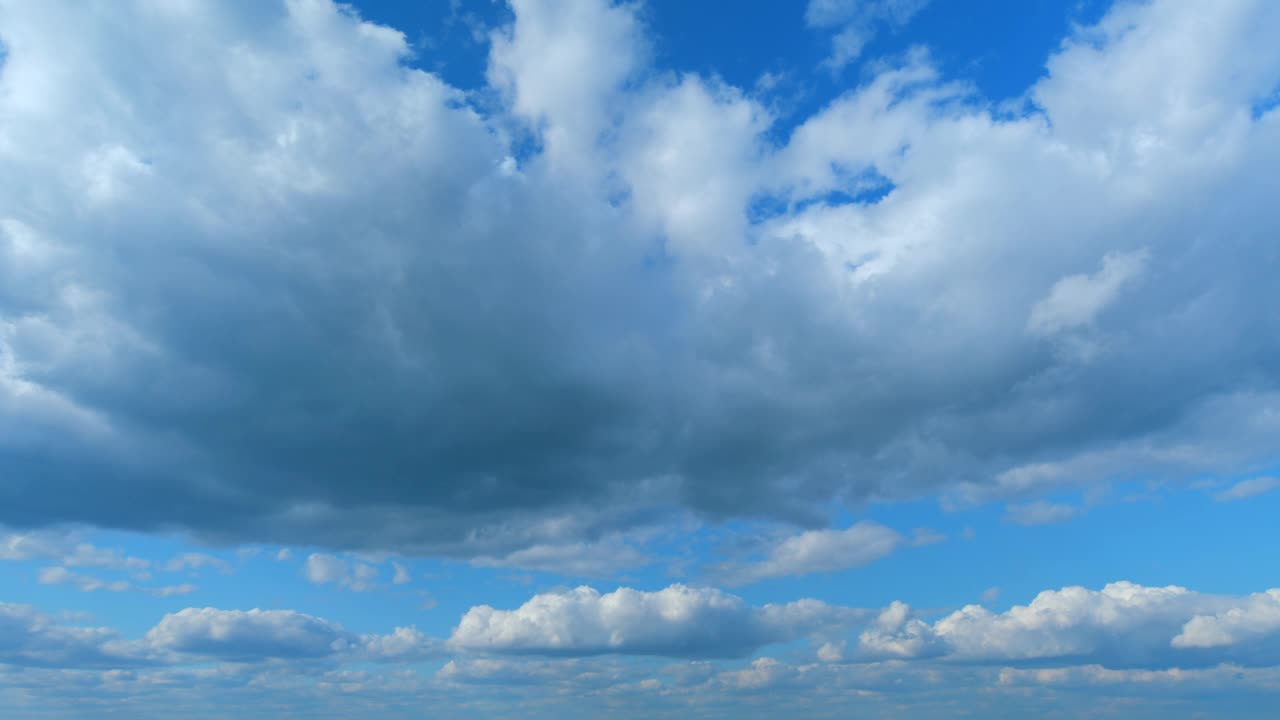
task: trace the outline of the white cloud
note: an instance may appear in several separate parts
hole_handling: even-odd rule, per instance
[[[1216,494],[1215,499],[1221,502],[1246,499],[1267,493],[1280,487],[1280,478],[1272,477],[1259,477],[1240,481],[1230,488]]]
[[[837,571],[863,566],[885,557],[909,542],[903,535],[892,529],[871,521],[862,521],[843,530],[813,530],[779,539],[763,551],[764,558],[757,562],[725,564],[712,568],[713,572],[731,584],[743,584],[771,578]],[[926,542],[935,539],[930,535],[921,535]]]
[[[345,648],[354,639],[339,626],[319,618],[289,610],[258,610],[241,611],[210,608],[189,608],[166,616],[146,634],[146,642],[157,649],[234,661],[258,660],[268,658],[316,658],[329,656]]]
[[[54,530],[36,530],[23,532],[12,532],[0,536],[0,561],[51,560],[68,567],[89,567],[128,571],[136,576],[144,576],[151,563],[144,559],[126,555],[116,549],[99,547],[81,540],[78,532],[62,532]]]
[[[1121,254],[1107,254],[1102,261],[1102,267],[1094,275],[1080,274],[1065,277],[1054,283],[1047,296],[1033,306],[1027,324],[1029,331],[1042,335],[1050,335],[1091,323],[1097,315],[1112,303],[1122,288],[1140,275],[1146,265],[1148,254],[1145,248]]]
[[[64,584],[74,585],[78,589],[85,592],[103,591],[112,592],[124,592],[134,589],[129,582],[120,580],[114,581],[107,581],[85,575],[73,573],[62,567],[48,567],[40,570],[37,577],[38,582],[45,585]]]
[[[488,73],[490,83],[508,96],[513,113],[539,126],[549,161],[559,168],[583,172],[585,163],[595,159],[595,146],[601,134],[613,123],[610,113],[615,111],[623,83],[640,68],[641,59],[648,53],[633,8],[595,0],[512,0],[511,6],[517,18],[514,25],[493,35]],[[594,178],[595,170],[584,170]]]
[[[336,584],[356,592],[364,592],[374,589],[379,572],[377,568],[369,564],[361,562],[350,562],[336,556],[323,553],[312,553],[306,559],[303,570],[304,578],[315,584]]]
[[[809,0],[805,13],[806,23],[813,29],[838,29],[832,41],[832,53],[823,64],[838,71],[861,56],[864,47],[882,27],[893,30],[903,27],[921,10],[928,4],[930,0]]]
[[[162,567],[166,572],[179,572],[185,570],[198,570],[204,568],[213,568],[224,574],[233,572],[231,565],[224,560],[204,553],[192,552],[187,552],[174,557]]]
[[[392,562],[394,573],[392,583],[396,585],[401,585],[410,583],[413,580],[411,575],[405,566],[398,562]]]
[[[741,598],[713,589],[674,585],[653,593],[626,588],[603,594],[589,587],[536,595],[515,610],[498,610],[488,606],[471,607],[448,640],[451,647],[462,650],[517,654],[573,655],[620,654],[689,657],[737,657],[747,655],[763,645],[794,640],[850,623],[860,615],[857,611],[830,606],[815,600],[802,600],[780,605],[748,606]]]
[[[1256,640],[1269,639],[1273,646],[1273,653],[1280,653],[1280,590],[1273,590],[1248,596],[1243,602],[1235,606],[1209,614],[1197,615],[1185,624],[1180,634],[1173,639],[1172,644],[1180,648],[1217,648],[1244,645]]]
[[[554,573],[565,576],[598,578],[613,577],[626,570],[649,564],[651,560],[631,545],[617,538],[598,541],[552,545],[537,545],[512,552],[502,557],[482,557],[472,560],[473,565],[484,567],[504,567],[527,570]]]
[[[1210,667],[1224,662],[1255,666],[1270,666],[1280,663],[1280,591],[1272,590],[1242,598],[1201,594],[1179,587],[1148,587],[1119,581],[1096,591],[1076,586],[1041,593],[1029,604],[997,614],[974,604],[929,624],[916,617],[906,605],[895,604],[883,612],[875,624],[860,636],[856,651],[847,656],[857,662],[890,658],[939,658],[953,663],[1053,664],[1068,666],[1095,664],[1110,668]]]
[[[63,567],[45,567],[37,573],[37,582],[43,585],[71,585],[83,592],[126,592],[139,591],[159,597],[167,597],[188,594],[197,590],[196,586],[188,584],[149,587],[136,585],[126,580],[108,580],[84,574],[72,572]]]
[[[143,649],[120,639],[117,633],[109,629],[72,626],[65,625],[27,605],[0,603],[0,662],[22,667],[128,667],[146,659]]]

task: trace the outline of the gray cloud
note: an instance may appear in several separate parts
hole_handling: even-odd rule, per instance
[[[624,528],[659,523],[674,508],[714,520],[751,515],[818,525],[825,505],[940,495],[958,503],[1035,495],[1058,485],[1134,477],[1249,473],[1275,458],[1280,357],[1271,177],[1280,161],[1280,114],[1251,110],[1280,83],[1273,42],[1280,11],[1273,3],[1125,4],[1054,54],[1023,115],[998,114],[915,55],[818,111],[780,144],[766,139],[771,114],[745,93],[696,76],[670,78],[647,65],[647,42],[629,7],[582,1],[515,4],[515,25],[495,42],[489,77],[502,101],[482,110],[434,75],[404,68],[405,38],[323,3],[75,6],[21,2],[0,10],[0,127],[6,170],[0,180],[0,466],[0,523],[31,527],[67,522],[152,531],[182,530],[211,539],[507,558],[518,551],[593,541]],[[846,202],[870,183],[892,190],[878,202]],[[511,137],[533,136],[541,152],[519,153]],[[777,214],[748,212],[763,198]]]

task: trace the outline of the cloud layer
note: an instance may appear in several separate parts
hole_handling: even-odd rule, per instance
[[[966,503],[1139,474],[1244,473],[1273,458],[1277,412],[1274,207],[1266,188],[1280,157],[1280,119],[1259,105],[1280,83],[1271,37],[1280,20],[1273,4],[1235,1],[1194,8],[1175,2],[1123,5],[1061,46],[1019,113],[996,112],[914,53],[806,119],[783,141],[767,140],[772,114],[747,93],[695,75],[670,77],[648,65],[648,41],[631,8],[590,0],[514,4],[514,25],[494,36],[488,77],[499,104],[482,108],[432,74],[407,68],[405,38],[322,0],[274,5],[132,3],[82,12],[50,3],[6,3],[0,11],[0,154],[9,170],[0,181],[0,472],[0,521],[27,526],[70,521],[147,530],[172,526],[210,537],[497,557],[547,543],[580,542],[680,507],[708,519],[748,515],[815,523],[825,503],[939,495]]]

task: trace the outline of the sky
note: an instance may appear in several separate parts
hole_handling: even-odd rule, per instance
[[[1280,4],[1272,2],[925,0],[691,3],[674,0],[366,0],[0,2],[0,716],[17,719],[430,718],[849,718],[1273,718],[1280,690],[1280,267]]]

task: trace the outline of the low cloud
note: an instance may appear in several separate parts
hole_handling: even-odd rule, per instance
[[[498,610],[488,606],[471,607],[449,638],[449,646],[458,650],[562,656],[614,654],[717,658],[746,656],[765,645],[799,639],[851,623],[862,614],[858,611],[831,606],[813,599],[754,607],[740,598],[715,589],[674,585],[654,593],[624,588],[605,594],[588,587],[536,595],[515,610]]]
[[[1098,665],[1109,668],[1211,667],[1225,662],[1249,666],[1273,666],[1280,662],[1280,589],[1241,598],[1202,594],[1179,587],[1148,587],[1119,581],[1096,591],[1077,586],[1042,592],[1030,603],[998,614],[973,604],[928,624],[904,604],[896,603],[882,613],[873,626],[860,635],[855,650],[841,657],[849,661],[864,662],[892,659],[937,659],[954,663],[997,663],[1011,665]]]

